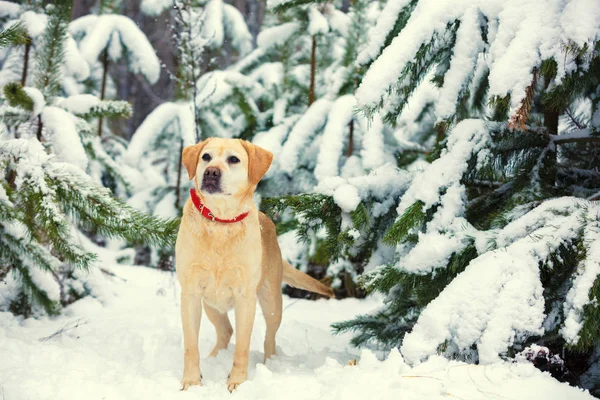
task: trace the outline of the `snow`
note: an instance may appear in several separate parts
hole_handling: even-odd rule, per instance
[[[20,4],[11,2],[9,1],[0,1],[0,16],[15,17],[18,15],[21,10],[21,8]]]
[[[170,191],[155,205],[153,215],[162,218],[175,218],[179,217],[179,211],[175,206],[176,200],[176,196],[175,191]]]
[[[565,321],[560,333],[568,343],[575,344],[579,339],[579,333],[583,325],[582,316],[584,306],[589,305],[592,301],[591,296],[591,289],[595,282],[600,276],[600,233],[598,230],[597,215],[598,211],[596,207],[591,207],[587,212],[587,218],[589,223],[585,225],[584,232],[585,237],[586,259],[581,262],[579,266],[571,287],[567,295],[564,307]],[[594,301],[598,301],[597,297]]]
[[[146,15],[151,16],[159,16],[163,12],[173,6],[173,0],[142,0],[140,6],[141,11]]]
[[[314,172],[316,178],[320,181],[326,177],[337,176],[339,173],[339,161],[342,157],[343,151],[349,132],[348,124],[353,120],[354,108],[356,101],[353,95],[344,95],[335,100],[328,115],[327,122],[322,136],[322,140]]]
[[[560,22],[563,27],[566,36],[571,38],[577,43],[590,43],[599,38],[600,33],[600,7],[597,1],[593,0],[570,0],[565,6],[562,14],[560,18]]]
[[[424,201],[426,209],[439,202],[441,189],[449,186],[454,182],[459,182],[467,168],[467,162],[472,155],[483,149],[489,139],[489,128],[483,120],[469,119],[462,121],[455,126],[449,135],[447,146],[440,157],[426,167],[424,171],[417,176],[402,199],[398,207],[398,214],[402,215],[406,209],[418,200]]]
[[[118,36],[121,44],[127,49],[129,68],[135,73],[141,73],[152,85],[158,81],[160,74],[160,63],[152,46],[144,34],[130,18],[121,15],[105,14],[94,19],[86,18],[82,23],[78,23],[79,19],[72,22],[70,28],[74,36],[81,31],[85,31],[86,35],[80,43],[81,55],[91,65],[95,64],[103,51],[109,47]],[[112,56],[116,56],[113,49]]]
[[[489,96],[511,94],[511,116],[517,110],[525,96],[525,90],[532,82],[532,72],[544,59],[555,59],[558,65],[557,82],[575,67],[573,55],[565,52],[561,43],[573,43],[579,46],[590,45],[600,37],[599,20],[600,4],[593,0],[573,0],[566,2],[559,0],[490,0],[486,1],[456,0],[440,2],[436,0],[419,1],[404,28],[379,55],[380,50],[393,26],[400,11],[407,6],[408,0],[393,0],[386,5],[367,45],[359,55],[358,64],[363,66],[373,60],[356,93],[359,105],[370,108],[376,107],[383,98],[389,96],[389,89],[395,85],[404,86],[407,82],[398,80],[406,66],[413,61],[417,51],[433,37],[440,43],[445,40],[444,35],[448,24],[457,20],[461,22],[458,35],[452,63],[457,65],[452,72],[451,81],[443,98],[448,100],[442,107],[442,117],[448,113],[451,106],[450,102],[460,88],[468,83],[470,67],[479,54],[486,54],[485,62],[489,67]],[[483,45],[478,29],[483,17],[488,21],[489,48]]]
[[[205,38],[209,40],[211,48],[219,48],[223,45],[224,35],[225,37],[223,26],[223,0],[209,0],[204,8],[204,13],[202,35]]]
[[[329,31],[329,25],[327,19],[321,13],[317,8],[317,7],[313,5],[309,8],[308,13],[308,18],[309,22],[308,25],[307,30],[310,35],[325,34]]]
[[[252,51],[252,35],[249,31],[243,16],[237,8],[228,4],[224,4],[223,9],[224,25],[232,44],[234,48],[238,49],[241,56],[244,56]]]
[[[465,84],[468,78],[473,72],[478,55],[484,49],[484,44],[479,31],[480,27],[477,12],[470,8],[465,14],[458,29],[454,51],[449,70],[445,73],[444,84],[441,89],[436,107],[437,116],[440,121],[449,117],[454,113],[458,99],[458,97],[462,90],[466,89]]]
[[[132,165],[136,165],[155,142],[157,137],[161,132],[172,124],[176,124],[177,134],[183,141],[184,146],[188,146],[196,143],[196,139],[194,118],[192,108],[190,103],[178,103],[166,102],[155,108],[144,120],[132,137],[127,149],[125,157]]]
[[[266,50],[278,45],[282,45],[295,33],[300,29],[300,24],[296,22],[289,22],[262,30],[257,37],[257,46],[262,49]]]
[[[284,143],[279,162],[282,172],[292,173],[297,168],[299,160],[299,154],[302,148],[305,146],[312,135],[325,124],[329,112],[332,106],[332,102],[325,99],[319,99],[313,103],[297,122],[288,136],[288,140]]]
[[[335,9],[333,5],[328,3],[324,3],[326,4],[322,4],[323,10],[323,14],[327,19],[327,21],[332,30],[340,33],[344,37],[348,36],[348,32],[351,22],[351,18],[345,13],[339,10]]]
[[[202,75],[199,79],[197,85],[199,89],[196,100],[196,104],[202,109],[211,105],[220,104],[233,94],[234,88],[250,88],[255,83],[250,78],[240,73],[233,71],[228,71],[216,70]]]
[[[69,33],[75,38],[80,39],[82,35],[85,35],[89,29],[93,28],[97,23],[99,16],[94,14],[89,14],[80,17],[74,20],[69,23]]]
[[[56,105],[74,114],[78,114],[80,115],[84,114],[89,113],[92,108],[101,104],[101,100],[97,97],[93,95],[89,94],[81,94],[79,95],[74,95],[67,98],[60,98],[56,101]]]
[[[380,116],[377,113],[369,124],[363,124],[366,122],[364,118],[358,118],[358,120],[365,133],[364,132],[361,153],[364,168],[373,169],[383,165],[386,161],[384,138],[384,129],[383,122]]]
[[[49,139],[59,160],[70,163],[84,170],[86,169],[88,162],[87,156],[82,144],[74,122],[71,115],[64,110],[53,106],[48,106],[43,109],[41,116],[42,122]]]
[[[39,89],[32,87],[25,86],[23,89],[33,102],[34,103],[33,107],[32,116],[36,116],[40,114],[46,105],[46,101],[43,94]]]
[[[268,10],[272,10],[274,8],[285,4],[286,3],[290,2],[290,0],[267,0],[267,8]]]
[[[550,256],[564,243],[571,243],[578,235],[582,215],[576,211],[579,203],[572,198],[559,198],[546,201],[521,218],[510,223],[496,234],[496,250],[486,252],[476,258],[445,288],[443,292],[424,309],[412,331],[404,337],[402,353],[409,362],[417,362],[437,353],[438,346],[447,341],[451,353],[468,349],[474,344],[477,348],[480,362],[484,364],[497,362],[517,337],[521,340],[544,333],[542,325],[545,319],[543,289],[540,279],[539,265],[548,261]]]
[[[43,14],[39,14],[32,11],[25,11],[20,17],[20,19],[25,25],[27,31],[30,36],[34,39],[38,37],[43,33],[47,23],[47,16]]]
[[[395,25],[398,14],[402,9],[410,3],[410,0],[391,0],[387,2],[378,19],[375,27],[371,29],[368,36],[369,40],[367,44],[359,54],[356,63],[359,65],[363,65],[376,58],[385,42],[388,35]]]
[[[257,133],[252,139],[252,143],[265,149],[273,153],[274,157],[274,163],[278,163],[281,159],[280,154],[283,148],[282,144],[289,132],[292,126],[297,120],[294,116],[286,120],[282,123],[266,131]],[[270,168],[265,177],[268,178],[272,176],[275,172],[275,168]]]
[[[199,341],[204,385],[180,392],[179,380],[182,369],[182,344],[179,305],[179,291],[174,274],[146,268],[106,264],[104,268],[117,276],[112,278],[97,271],[88,276],[95,297],[87,297],[67,307],[61,316],[55,318],[23,319],[6,312],[0,314],[0,375],[2,379],[2,392],[6,399],[120,399],[143,398],[148,400],[169,398],[254,399],[349,399],[366,398],[383,399],[400,398],[409,400],[454,398],[484,400],[492,397],[535,400],[592,400],[589,394],[559,382],[528,364],[499,363],[487,366],[472,365],[437,357],[412,368],[406,364],[396,349],[384,354],[350,348],[348,335],[332,336],[329,324],[350,318],[380,305],[379,298],[311,301],[284,297],[283,323],[278,333],[278,355],[262,365],[262,348],[265,328],[258,308],[251,342],[249,379],[230,395],[224,384],[233,359],[233,345],[214,358],[206,358],[215,340],[214,329],[203,315]]]
[[[333,198],[336,203],[344,212],[348,213],[354,211],[359,204],[361,200],[358,194],[358,190],[355,186],[348,184],[342,184],[334,190]]]
[[[78,81],[86,80],[90,74],[90,66],[83,58],[74,39],[68,34],[65,47],[64,63],[63,66],[66,73],[74,78]]]
[[[282,258],[288,261],[293,266],[302,270],[307,266],[309,253],[308,244],[300,240],[298,234],[297,230],[291,230],[287,232],[279,235],[277,239],[282,253]]]

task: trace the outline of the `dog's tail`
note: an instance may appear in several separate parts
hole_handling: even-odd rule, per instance
[[[283,266],[283,281],[293,287],[317,293],[330,298],[335,297],[332,287],[327,286],[315,279],[291,266],[286,260],[282,260]]]

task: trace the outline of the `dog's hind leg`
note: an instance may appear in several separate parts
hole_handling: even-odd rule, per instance
[[[282,317],[282,295],[280,287],[273,288],[267,279],[258,294],[259,301],[266,324],[266,333],[264,345],[264,362],[276,353],[276,341],[275,339],[276,333],[280,325]]]
[[[213,357],[217,355],[220,350],[227,348],[233,333],[233,330],[227,313],[222,313],[205,302],[203,302],[205,312],[208,318],[215,327],[217,339],[215,346],[209,355],[209,357]]]

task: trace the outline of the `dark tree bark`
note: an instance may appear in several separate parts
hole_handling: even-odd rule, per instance
[[[29,65],[30,52],[31,46],[31,41],[30,38],[25,46],[24,61],[24,62],[21,80],[21,86],[25,86],[26,84],[27,77]]]
[[[74,0],[73,5],[72,15],[72,19],[76,19],[82,16],[89,14],[92,7],[94,6],[95,0]]]
[[[101,85],[100,100],[104,100],[106,92],[106,86],[108,74],[109,63],[108,50],[104,50],[102,58],[103,74]],[[104,117],[100,116],[98,122],[98,135],[102,137],[103,118]]]
[[[346,152],[346,157],[348,157],[352,156],[353,152],[354,140],[354,120],[352,119],[349,123],[349,137],[348,144]]]
[[[317,44],[315,35],[313,35],[312,40],[311,56],[310,63],[310,83],[308,101],[308,107],[316,100],[315,87],[316,63],[316,50]]]
[[[180,141],[179,158],[177,166],[178,170],[177,176],[176,191],[176,199],[175,208],[179,208],[180,203],[181,199],[181,191],[182,165],[182,155],[184,147],[184,143],[183,139]]]

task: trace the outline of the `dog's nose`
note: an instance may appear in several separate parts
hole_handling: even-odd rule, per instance
[[[213,167],[208,167],[205,171],[204,175],[205,177],[218,178],[221,176],[221,171],[219,168]]]

